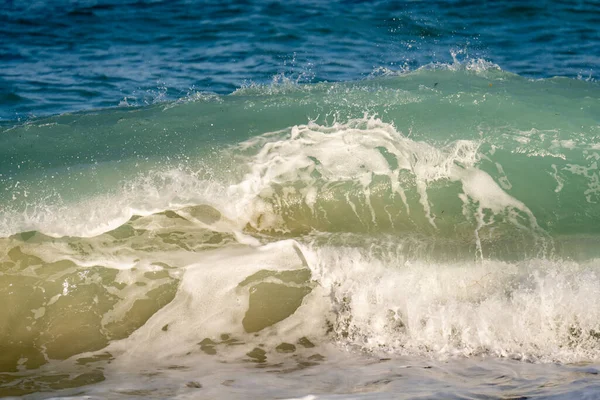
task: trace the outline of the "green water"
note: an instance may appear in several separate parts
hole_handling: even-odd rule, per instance
[[[408,74],[347,83],[291,84],[246,87],[226,96],[206,95],[140,108],[121,108],[49,117],[20,124],[5,123],[0,130],[0,304],[0,393],[9,395],[80,386],[105,380],[110,362],[143,354],[127,343],[145,343],[157,359],[178,357],[198,351],[208,356],[222,343],[231,362],[239,344],[242,357],[262,363],[274,354],[293,353],[300,343],[333,343],[392,354],[488,354],[502,357],[519,352],[524,359],[587,362],[598,358],[598,260],[600,253],[600,87],[597,83],[561,78],[530,80],[487,66],[469,64],[424,69]]]

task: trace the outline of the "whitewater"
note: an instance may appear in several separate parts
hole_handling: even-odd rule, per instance
[[[389,72],[360,81],[303,84],[279,77],[273,84],[251,84],[226,95],[199,93],[147,106],[111,108],[64,114],[2,124],[0,137],[0,395],[33,398],[301,398],[305,399],[466,398],[598,398],[600,391],[600,89],[598,82],[565,78],[530,79],[505,71],[489,61],[477,60],[430,65],[408,72]]]

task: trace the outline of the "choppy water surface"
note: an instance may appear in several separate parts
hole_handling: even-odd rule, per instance
[[[593,78],[598,46],[598,5],[590,2],[563,4],[464,3],[243,3],[212,5],[200,3],[12,2],[2,9],[2,89],[0,137],[0,361],[0,395],[39,398],[480,398],[600,398],[600,86]]]
[[[205,91],[227,94],[245,84],[267,83],[280,74],[305,82],[357,80],[387,70],[412,70],[433,62],[452,62],[451,52],[461,58],[484,58],[499,65],[505,70],[527,77],[542,78],[557,76],[592,78],[598,77],[600,5],[597,1],[528,1],[516,3],[509,1],[430,1],[426,2],[358,1],[316,1],[304,0],[288,2],[240,1],[207,2],[196,0],[159,1],[65,0],[30,1],[6,0],[0,9],[0,117],[4,120],[125,104],[141,105],[185,96],[188,92]]]

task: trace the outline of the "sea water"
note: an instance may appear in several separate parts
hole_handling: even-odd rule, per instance
[[[300,398],[305,399],[390,398],[600,398],[600,87],[597,82],[600,7],[597,3],[345,2],[145,2],[76,1],[14,2],[3,4],[0,60],[0,395],[32,398]]]

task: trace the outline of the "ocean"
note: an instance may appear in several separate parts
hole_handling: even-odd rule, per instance
[[[2,0],[0,10],[0,397],[43,399],[600,399],[600,82],[600,1],[352,1],[52,0],[44,1]]]

